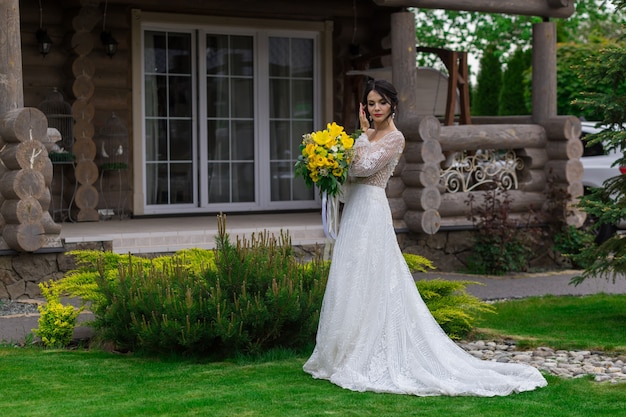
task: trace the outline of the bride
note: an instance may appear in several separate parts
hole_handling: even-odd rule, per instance
[[[396,89],[389,82],[378,80],[368,83],[360,109],[359,120],[364,133],[354,143],[355,152],[349,171],[349,186],[343,198],[345,202],[340,229],[335,246],[320,317],[315,349],[303,368],[315,378],[326,379],[341,387],[356,391],[368,391],[416,395],[420,396],[449,395],[495,396],[531,390],[548,384],[537,369],[526,365],[483,361],[472,356],[449,339],[431,315],[420,295],[397,243],[385,188],[403,151],[404,137],[393,122],[398,101]],[[374,124],[370,129],[369,116]]]

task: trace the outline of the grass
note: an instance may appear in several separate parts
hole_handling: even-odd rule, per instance
[[[325,381],[313,379],[300,369],[308,354],[281,351],[261,358],[209,363],[199,360],[122,355],[93,350],[57,350],[3,346],[0,350],[0,413],[3,417],[20,416],[247,416],[297,417],[328,416],[388,416],[505,417],[512,416],[573,417],[626,415],[626,384],[595,383],[588,378],[562,379],[547,375],[549,386],[535,391],[495,398],[457,397],[418,397],[399,395],[350,392]],[[506,335],[536,340],[556,340],[564,345],[577,345],[587,336],[587,345],[623,346],[618,337],[624,335],[624,311],[624,296],[593,296],[589,297],[548,297],[498,303],[499,315],[486,316],[482,326]],[[598,325],[605,320],[613,323],[609,333],[618,334],[613,339],[605,334],[608,330]]]
[[[609,351],[626,352],[626,296],[618,295],[597,294],[583,297],[558,297],[554,296],[534,297],[504,302],[495,303],[496,314],[485,314],[481,317],[477,337],[507,336],[517,340],[520,347],[548,346],[559,349],[605,350]]]

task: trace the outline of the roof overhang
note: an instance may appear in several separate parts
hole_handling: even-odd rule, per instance
[[[514,1],[492,0],[373,0],[378,6],[399,7],[407,7],[464,11],[521,15],[538,16],[546,18],[568,18],[575,12],[574,0],[534,0]]]

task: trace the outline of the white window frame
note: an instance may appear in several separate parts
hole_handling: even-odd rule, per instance
[[[135,9],[132,13],[132,40],[134,53],[132,57],[133,137],[133,211],[136,216],[149,215],[183,213],[262,211],[317,208],[320,203],[316,192],[315,200],[299,201],[271,201],[269,173],[269,144],[261,142],[259,132],[269,132],[269,120],[257,100],[254,105],[255,117],[255,148],[257,152],[255,163],[255,203],[206,204],[206,194],[201,192],[193,199],[198,203],[191,205],[169,205],[147,206],[145,192],[145,155],[143,62],[143,30],[195,31],[199,34],[194,41],[195,54],[202,49],[205,33],[243,34],[247,36],[254,33],[255,53],[254,87],[257,97],[268,97],[267,73],[264,79],[259,72],[267,70],[267,56],[260,56],[268,50],[257,42],[265,42],[270,36],[291,37],[314,37],[316,60],[314,87],[316,92],[316,107],[314,111],[315,126],[321,126],[332,120],[332,22],[311,22],[253,19],[171,14],[145,12]],[[200,58],[196,64],[198,68],[194,80],[197,91],[202,91],[203,67],[207,64]],[[199,138],[206,133],[206,123],[200,121],[195,136],[196,153],[203,152],[206,156],[206,149],[198,149],[198,143],[203,143]],[[198,121],[207,114],[200,95],[194,109],[194,114]],[[203,187],[207,179],[206,167],[200,167],[199,185]],[[202,164],[202,160],[195,160],[195,166]]]

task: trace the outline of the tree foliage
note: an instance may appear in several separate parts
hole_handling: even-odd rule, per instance
[[[623,74],[626,73],[626,44],[610,44],[599,50],[597,54],[587,57],[578,68],[585,87],[574,104],[601,117],[597,119],[609,128],[597,134],[588,136],[589,144],[602,142],[605,148],[617,150],[621,155],[614,165],[626,166],[626,87]],[[619,175],[606,181],[603,188],[596,189],[581,199],[580,205],[587,213],[596,217],[598,225],[615,223],[626,218],[626,175]],[[584,249],[592,255],[593,263],[585,269],[582,275],[574,279],[573,283],[579,283],[590,277],[602,277],[615,279],[621,274],[626,273],[626,245],[623,235],[616,234],[598,246],[594,245]],[[617,0],[618,10],[623,11],[626,6],[626,0]],[[597,91],[596,85],[603,85],[610,87],[603,91]]]
[[[493,49],[489,48],[483,56],[480,63],[480,71],[477,77],[477,86],[474,92],[472,110],[472,114],[477,116],[492,115],[497,115],[499,106],[499,96],[502,83],[502,67],[500,62]]]
[[[530,107],[527,102],[526,97],[526,88],[528,83],[526,81],[531,65],[532,53],[531,49],[525,50],[518,48],[509,60],[506,69],[503,74],[499,100],[499,115],[525,115],[530,114]]]

